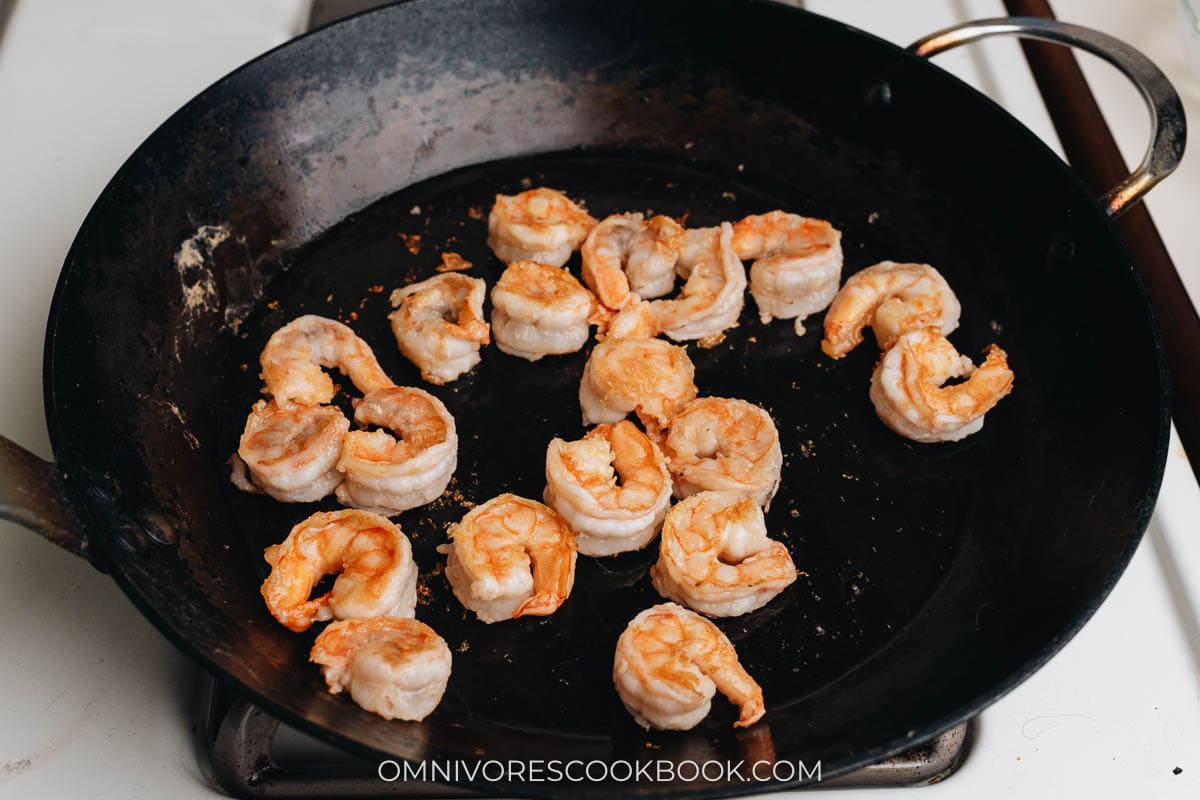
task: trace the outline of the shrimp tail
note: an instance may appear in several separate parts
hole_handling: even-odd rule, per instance
[[[516,607],[513,613],[513,618],[524,616],[547,616],[554,613],[569,596],[573,586],[576,551],[573,539],[569,544],[570,550],[566,557],[553,552],[531,552],[535,593]]]
[[[744,700],[740,706],[740,714],[738,720],[734,722],[734,727],[741,728],[749,727],[759,721],[765,715],[765,706],[761,688],[753,696]]]
[[[705,658],[701,658],[701,667],[714,682],[718,690],[739,708],[739,717],[733,727],[748,727],[760,720],[765,713],[765,702],[762,688],[746,671],[738,661],[733,646],[726,641],[714,652],[707,653]]]
[[[535,594],[520,604],[514,611],[512,615],[513,619],[525,616],[548,616],[554,613],[565,600],[566,596],[554,591],[542,591]]]

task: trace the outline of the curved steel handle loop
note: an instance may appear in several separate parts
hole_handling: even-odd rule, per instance
[[[1182,157],[1186,140],[1186,121],[1181,100],[1164,73],[1143,54],[1126,44],[1106,34],[1068,23],[1032,17],[1008,17],[968,22],[933,33],[910,45],[909,50],[926,58],[956,47],[993,36],[1008,35],[1073,46],[1089,52],[1112,64],[1134,83],[1145,100],[1151,115],[1151,141],[1143,160],[1127,178],[1104,195],[1101,201],[1110,217],[1116,217],[1139,200],[1156,184],[1176,169]]]

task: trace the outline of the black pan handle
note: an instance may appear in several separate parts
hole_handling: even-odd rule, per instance
[[[1176,169],[1183,155],[1186,139],[1186,121],[1182,103],[1175,89],[1161,70],[1143,54],[1118,39],[1091,29],[1054,20],[1034,17],[1006,17],[967,22],[930,34],[909,46],[909,50],[923,57],[929,57],[953,48],[992,36],[1007,35],[1073,46],[1088,51],[1113,65],[1134,83],[1145,100],[1151,115],[1151,142],[1142,161],[1127,178],[1103,195],[1101,201],[1110,217],[1118,216],[1139,200],[1156,184]]]
[[[46,461],[5,437],[0,436],[0,519],[10,520],[34,531],[66,550],[95,562],[91,555],[84,529],[68,499],[63,479],[55,464]]]

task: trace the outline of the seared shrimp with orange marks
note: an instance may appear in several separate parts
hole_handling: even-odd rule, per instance
[[[616,339],[623,338],[651,338],[661,334],[652,304],[631,293],[630,300],[623,308],[612,315],[602,329],[597,331],[597,341],[603,341],[608,338]]]
[[[236,453],[232,459],[233,471],[230,479],[239,489],[254,493],[262,492],[281,502],[313,502],[331,494],[343,479],[335,467],[341,455],[343,436],[349,428],[349,422],[338,408],[330,406],[281,408],[273,401],[260,400],[252,407]]]
[[[362,426],[378,425],[387,428],[399,435],[398,440],[385,430],[356,430],[345,434],[337,468],[346,479],[337,489],[338,500],[345,505],[391,515],[432,502],[444,492],[457,466],[457,439],[455,421],[440,400],[425,391],[412,387],[391,387],[370,393],[356,404],[355,421]]]
[[[753,262],[749,275],[750,291],[758,306],[761,321],[768,324],[773,318],[793,319],[797,335],[803,335],[805,318],[826,308],[838,291],[843,261],[841,234],[829,222],[776,210],[764,214],[745,217],[733,226],[732,247],[740,259]]]
[[[388,316],[401,353],[421,370],[422,379],[440,386],[454,380],[475,367],[480,361],[479,347],[490,342],[490,329],[483,312],[486,284],[482,279],[459,274],[446,273],[394,290],[389,299],[395,310]]]
[[[676,270],[679,275],[686,279],[696,265],[710,257],[712,252],[718,250],[721,231],[720,226],[701,228],[691,228],[685,229],[682,236],[680,253],[676,265]]]
[[[520,260],[528,260],[559,267],[566,263],[572,252],[580,246],[597,221],[578,205],[556,190],[538,187],[513,196],[497,195],[488,219],[488,244],[499,259],[506,264]]]
[[[632,619],[618,640],[614,658],[613,677],[616,690],[627,710],[641,727],[668,730],[687,730],[696,726],[710,711],[712,697],[719,691],[739,708],[739,717],[734,727],[749,727],[766,713],[762,689],[741,665],[734,647],[726,635],[710,621],[674,603],[663,603],[644,610]]]
[[[444,640],[431,627],[413,619],[382,617],[368,620],[345,620],[332,623],[316,637],[309,659],[320,666],[330,692],[336,694],[348,690],[353,701],[361,707],[386,719],[422,720],[436,708],[444,693],[451,672],[452,655]]]
[[[707,490],[736,491],[747,495],[766,509],[779,486],[782,464],[782,453],[777,429],[770,415],[761,407],[740,399],[705,397],[692,400],[672,420],[662,448],[668,459],[668,466],[675,480],[675,496],[682,498]]]
[[[656,535],[671,501],[671,479],[666,467],[666,460],[659,448],[629,420],[623,420],[614,424],[599,424],[578,441],[568,442],[555,437],[547,450],[545,502],[563,516],[575,534],[579,553],[590,556],[603,556],[644,548]]]
[[[977,432],[983,427],[985,414],[1013,390],[1014,374],[1008,366],[1006,353],[994,344],[987,347],[984,361],[977,369],[968,357],[960,355],[951,343],[934,327],[904,334],[882,358],[872,376],[870,397],[881,420],[896,433],[919,443],[956,441]],[[944,385],[948,380],[965,377],[966,381],[950,386]]]
[[[613,215],[603,220],[591,231],[581,249],[583,281],[606,307],[614,310],[623,308],[629,301],[631,292],[644,300],[668,294],[674,286],[676,265],[682,245],[683,228],[671,218],[659,215],[647,220],[639,213]]]
[[[592,294],[565,269],[531,261],[514,261],[509,265],[493,288],[491,296],[493,304],[492,323],[497,346],[503,352],[535,362],[545,356],[576,352],[586,343],[596,302]]]
[[[929,327],[938,328],[945,336],[957,328],[961,307],[952,289],[938,271],[929,265],[884,261],[853,274],[837,293],[825,317],[822,350],[833,359],[842,358],[863,340],[863,327],[871,326],[881,350],[888,350],[902,334]]]
[[[335,368],[348,377],[357,389],[364,394],[394,384],[382,369],[370,347],[347,326],[337,321],[315,315],[303,315],[277,330],[270,338],[260,357],[265,389],[281,407],[297,404],[306,405],[321,405],[331,401],[335,393],[333,381],[323,368]]]
[[[385,616],[412,617],[415,609],[417,570],[408,540],[399,527],[383,517],[361,510],[343,510],[334,512],[318,512],[295,526],[282,543],[266,548],[264,555],[272,570],[260,589],[272,616],[291,631],[304,632],[315,622],[333,619],[361,619]],[[314,588],[323,576],[338,573],[329,592],[311,598]]]
[[[651,570],[652,584],[661,595],[707,615],[721,617],[738,616],[761,608],[797,579],[797,571],[788,549],[780,542],[769,538],[761,508],[753,499],[739,492],[702,492],[691,496],[671,508],[663,524],[659,559]]]
[[[723,223],[715,240],[715,244],[700,254],[696,263],[687,270],[687,278],[678,297],[653,301],[651,305],[658,329],[675,341],[693,340],[715,335],[736,325],[744,303],[744,296],[747,283],[745,269],[731,245],[733,230],[731,224]]]
[[[583,371],[579,396],[585,424],[618,422],[631,412],[635,412],[652,435],[657,434],[686,403],[696,397],[695,369],[685,349],[658,339],[634,338],[608,338],[593,349]]]
[[[560,607],[572,591],[577,554],[574,537],[566,523],[556,511],[540,503],[506,493],[472,509],[451,531],[451,543],[438,548],[448,555],[445,573],[456,597],[486,624],[524,616],[548,616]]]

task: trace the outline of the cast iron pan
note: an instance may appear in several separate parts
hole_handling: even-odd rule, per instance
[[[1033,135],[991,102],[918,56],[821,17],[767,3],[522,0],[416,0],[351,19],[285,45],[216,83],[158,129],[115,176],[87,218],[66,261],[49,318],[45,360],[46,406],[58,470],[5,443],[6,510],[94,560],[174,643],[284,720],[333,743],[370,755],[400,758],[820,760],[826,778],[911,746],[977,712],[1043,664],[1090,616],[1121,572],[1148,521],[1163,468],[1169,421],[1161,352],[1143,287],[1101,206]],[[424,589],[418,612],[454,649],[454,672],[442,706],[422,724],[386,722],[327,692],[307,656],[312,636],[292,634],[270,619],[257,590],[266,570],[261,550],[322,505],[285,505],[233,490],[226,463],[258,390],[257,357],[270,332],[302,312],[345,319],[371,344],[396,381],[420,385],[416,370],[399,356],[385,320],[389,290],[432,274],[442,249],[461,253],[490,284],[501,270],[483,242],[491,198],[532,185],[555,186],[586,202],[593,214],[650,209],[704,225],[778,207],[829,219],[844,232],[847,274],[884,258],[934,263],[955,287],[965,311],[954,344],[975,357],[993,340],[1009,351],[1017,385],[978,435],[958,444],[916,446],[884,429],[869,404],[866,385],[878,351],[868,343],[837,364],[819,353],[820,318],[798,339],[787,322],[760,325],[749,299],[739,327],[713,349],[689,346],[702,394],[744,397],[768,408],[779,423],[785,455],[783,485],[767,520],[804,575],[761,612],[720,623],[765,691],[769,712],[760,725],[735,733],[726,702],[691,733],[643,733],[621,708],[609,676],[615,638],[634,614],[657,600],[646,575],[654,550],[610,559],[580,559],[576,592],[555,616],[487,626],[467,617],[449,592],[434,549],[467,506],[504,491],[540,497],[546,441],[583,433],[576,391],[587,352],[530,364],[488,348],[474,373],[435,392],[457,417],[461,442],[457,479],[442,500],[398,518],[415,545]],[[620,793],[712,795],[780,787],[732,782],[489,786],[494,791],[582,797]],[[43,481],[50,501],[14,497]]]

